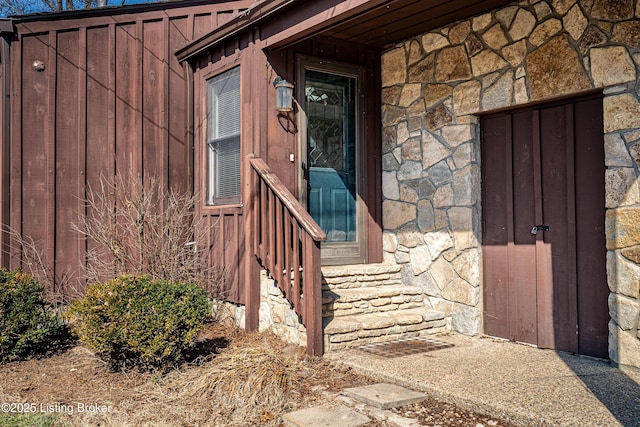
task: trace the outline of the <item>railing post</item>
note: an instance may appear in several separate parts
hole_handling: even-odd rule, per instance
[[[245,329],[248,333],[259,329],[260,283],[259,266],[252,250],[254,246],[254,234],[258,231],[254,228],[257,223],[253,220],[259,211],[256,205],[256,192],[260,190],[254,185],[254,176],[256,173],[251,165],[250,160],[253,156],[249,155],[247,159],[245,167],[245,204],[244,231],[245,251],[250,252],[250,256],[243,256],[245,277],[244,290],[245,314]]]
[[[301,265],[300,254],[300,248],[299,244],[300,240],[300,227],[298,221],[296,220],[292,222],[293,227],[292,240],[292,269],[293,275],[292,298],[292,302],[298,311],[300,308],[301,277],[300,270]]]
[[[320,244],[305,233],[304,240],[305,247],[303,265],[303,295],[305,308],[304,311],[306,319],[307,345],[307,354],[314,356],[322,356],[323,352],[322,300],[321,281]]]

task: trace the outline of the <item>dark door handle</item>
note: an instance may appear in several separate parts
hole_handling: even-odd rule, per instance
[[[304,161],[301,166],[303,172],[303,176],[306,181],[310,180],[309,179],[309,169]]]
[[[536,225],[532,227],[531,232],[532,235],[536,235],[538,232],[539,231],[549,231],[550,227],[547,225]]]

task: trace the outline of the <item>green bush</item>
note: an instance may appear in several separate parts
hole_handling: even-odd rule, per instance
[[[11,272],[1,268],[0,273],[0,361],[5,362],[38,354],[57,349],[66,339],[68,335],[64,324],[61,319],[50,310],[44,296],[44,286],[31,276],[18,270]]]
[[[73,330],[84,343],[111,363],[112,368],[121,367],[129,368],[135,366],[145,369],[168,369],[183,361],[185,351],[193,346],[198,335],[211,312],[211,306],[205,291],[198,285],[155,280],[145,276],[133,276],[125,275],[108,282],[89,286],[84,297],[72,303],[67,313]]]

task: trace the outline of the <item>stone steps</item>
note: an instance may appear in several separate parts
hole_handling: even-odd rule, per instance
[[[425,305],[425,296],[419,287],[404,285],[402,281],[401,266],[393,264],[365,264],[322,268],[323,280],[322,296],[324,336],[324,344],[325,352],[342,348],[417,336],[446,331],[447,324],[444,313],[432,309]]]
[[[373,287],[402,284],[401,275],[401,268],[399,265],[377,264],[364,264],[362,265],[338,266],[328,267],[326,266],[322,267],[323,283],[323,290],[341,289],[367,287]]]
[[[329,351],[372,343],[388,341],[443,332],[447,328],[444,313],[424,307],[392,311],[356,314],[329,318],[325,318],[323,323],[324,329],[324,351]]]
[[[397,285],[380,285],[378,286],[339,288],[324,290],[322,295],[323,313],[323,317],[336,317],[347,316],[362,313],[384,312],[417,308],[424,307],[423,296],[422,291],[418,288],[409,286]]]

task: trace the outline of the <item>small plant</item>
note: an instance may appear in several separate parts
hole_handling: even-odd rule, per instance
[[[66,328],[62,321],[48,306],[44,296],[44,286],[30,275],[17,270],[12,272],[2,269],[0,273],[0,361],[4,362],[39,354],[59,348],[66,340],[68,336]]]
[[[70,268],[64,269],[60,268],[56,269],[51,261],[45,254],[43,249],[45,245],[44,241],[40,240],[34,240],[31,236],[21,234],[21,232],[8,226],[4,226],[3,230],[11,239],[17,250],[9,252],[15,264],[21,265],[21,270],[31,275],[41,283],[45,284],[45,296],[48,303],[56,307],[60,307],[66,304],[69,300],[80,297],[84,294],[84,284],[78,280],[77,274]]]
[[[145,369],[158,369],[165,370],[175,366],[184,360],[184,352],[194,345],[198,334],[203,328],[208,317],[211,313],[211,305],[205,291],[197,284],[173,282],[142,276],[124,275],[105,283],[88,286],[85,297],[74,301],[67,312],[72,329],[87,346],[105,358],[115,370],[117,366],[128,368],[135,366]]]

